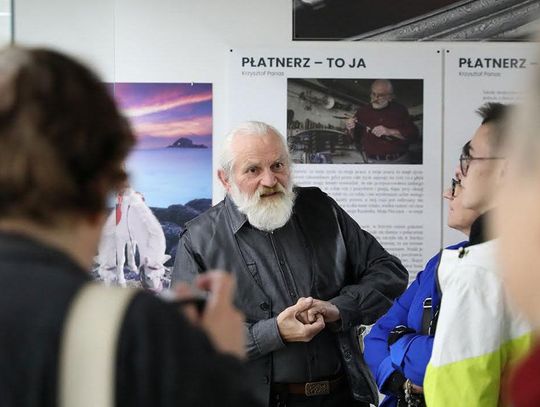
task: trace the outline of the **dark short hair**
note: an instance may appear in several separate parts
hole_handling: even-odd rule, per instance
[[[493,129],[493,133],[490,137],[490,144],[494,151],[498,151],[504,143],[507,131],[505,131],[506,121],[509,115],[509,111],[511,110],[511,106],[494,102],[487,102],[475,111],[482,118],[481,125],[490,124]]]
[[[470,145],[471,141],[469,139],[469,141],[465,143],[462,147],[461,154],[465,156],[470,156]]]
[[[0,51],[0,218],[23,218],[44,224],[52,223],[66,215],[97,214],[106,208],[107,195],[125,184],[127,176],[122,163],[136,140],[126,120],[120,113],[110,93],[98,77],[82,64],[70,57],[52,50],[12,47]]]

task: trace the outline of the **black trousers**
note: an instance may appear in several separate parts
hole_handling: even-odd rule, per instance
[[[346,386],[328,395],[316,396],[308,396],[285,393],[279,393],[271,392],[271,398],[270,407],[350,407],[369,407],[371,404],[354,400],[348,387]]]

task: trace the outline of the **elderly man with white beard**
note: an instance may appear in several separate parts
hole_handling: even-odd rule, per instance
[[[259,122],[246,122],[233,129],[226,138],[218,174],[227,194],[224,200],[187,224],[179,243],[172,281],[191,281],[200,273],[216,268],[228,270],[235,275],[237,283],[235,303],[246,315],[247,351],[253,389],[261,401],[268,406],[366,406],[377,403],[377,390],[360,350],[357,326],[364,324],[372,324],[391,306],[393,299],[406,288],[407,272],[398,259],[386,252],[373,236],[363,230],[337,203],[318,188],[293,187],[291,179],[291,162],[284,138],[272,126]]]

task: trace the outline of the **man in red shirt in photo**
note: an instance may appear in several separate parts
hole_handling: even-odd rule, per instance
[[[370,104],[360,107],[352,118],[347,120],[346,127],[351,134],[357,150],[362,152],[363,157],[367,163],[377,163],[384,164],[388,163],[403,164],[412,163],[409,154],[409,144],[416,141],[419,136],[419,132],[406,107],[394,101],[394,95],[392,83],[385,79],[377,79],[371,84]]]

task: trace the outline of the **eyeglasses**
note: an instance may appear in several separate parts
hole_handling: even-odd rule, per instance
[[[504,157],[474,157],[469,155],[461,154],[459,159],[460,161],[460,169],[463,176],[466,176],[471,162],[474,160],[493,160],[504,159]]]
[[[458,180],[454,178],[452,178],[451,183],[451,197],[454,198],[455,196],[456,187],[461,185],[461,180]]]

